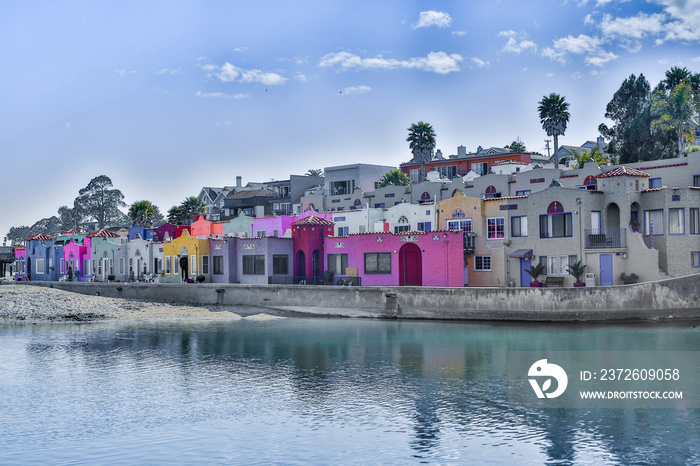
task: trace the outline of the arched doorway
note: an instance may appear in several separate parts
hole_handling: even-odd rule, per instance
[[[620,228],[620,210],[617,204],[613,203],[608,205],[606,215],[606,223],[605,228]]]
[[[306,267],[305,260],[305,254],[303,250],[299,250],[296,256],[296,274],[299,278],[301,280],[305,279],[306,274],[305,265]]]
[[[407,243],[400,248],[399,253],[399,286],[422,286],[422,257],[420,248],[415,243]]]
[[[633,202],[630,207],[630,226],[633,231],[638,231],[639,229],[642,216],[640,215],[641,209],[639,203]]]
[[[183,246],[180,252],[179,264],[181,273],[182,280],[188,280],[189,276],[188,267],[188,251],[187,247]]]

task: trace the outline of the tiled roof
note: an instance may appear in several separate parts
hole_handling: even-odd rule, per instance
[[[68,230],[63,232],[58,236],[80,235],[81,233],[74,229],[70,229]]]
[[[488,198],[482,200],[484,201],[492,201],[505,200],[520,199],[524,199],[528,198],[528,195],[523,195],[519,196],[508,196],[504,197]]]
[[[596,178],[606,178],[620,176],[645,177],[650,177],[650,174],[637,169],[625,166],[620,166],[606,172],[602,174],[596,176]]]
[[[96,232],[91,233],[86,236],[90,238],[97,237],[104,237],[119,238],[120,236],[110,231],[105,229],[101,229]]]
[[[44,234],[37,234],[25,239],[28,241],[37,240],[48,241],[52,241],[55,239],[54,238]]]
[[[332,221],[320,218],[314,215],[312,215],[291,223],[292,226],[311,225],[321,225],[325,226],[330,225],[335,225]]]

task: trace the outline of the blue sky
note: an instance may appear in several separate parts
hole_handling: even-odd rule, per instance
[[[601,1],[521,0],[486,2],[440,1],[123,1],[107,2],[77,1],[2,2],[0,13],[0,142],[5,199],[0,206],[0,233],[54,214],[60,205],[71,205],[78,192],[95,176],[107,174],[130,202],[148,198],[164,211],[205,186],[233,185],[238,174],[247,182],[280,179],[315,168],[356,162],[397,165],[410,159],[405,128],[421,119],[434,125],[438,147],[447,156],[463,144],[469,149],[506,145],[519,136],[530,150],[544,152],[545,134],[539,123],[536,107],[543,95],[553,92],[566,96],[572,114],[563,144],[579,144],[596,137],[607,103],[626,76],[643,73],[654,87],[672,65],[700,71],[700,0]]]

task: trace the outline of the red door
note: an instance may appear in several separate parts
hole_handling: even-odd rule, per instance
[[[399,284],[402,286],[422,286],[422,261],[421,250],[416,244],[408,243],[401,247],[399,254]]]

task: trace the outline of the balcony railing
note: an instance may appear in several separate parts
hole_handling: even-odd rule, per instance
[[[475,251],[475,243],[476,233],[469,232],[465,232],[464,235],[463,241],[464,251],[466,253],[474,253]]]
[[[586,249],[599,249],[622,248],[627,248],[626,241],[626,228],[601,228],[599,229],[585,229]]]

